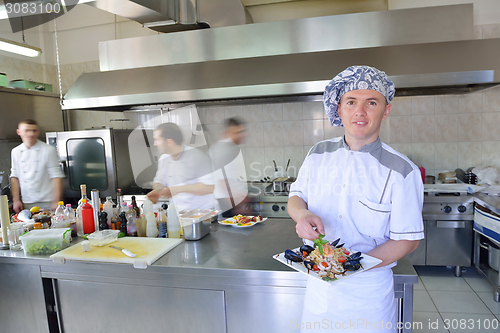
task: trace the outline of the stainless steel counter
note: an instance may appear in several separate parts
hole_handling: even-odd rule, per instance
[[[487,195],[483,193],[477,193],[475,194],[474,195],[474,201],[479,204],[489,209],[498,214],[500,214],[500,197],[492,196]]]
[[[135,269],[131,265],[70,262],[59,264],[52,263],[47,256],[25,256],[22,252],[0,251],[0,272],[11,272],[0,276],[0,295],[10,294],[13,302],[2,302],[0,314],[2,324],[12,330],[47,332],[51,331],[82,332],[96,331],[118,332],[136,329],[143,331],[161,330],[170,326],[174,332],[293,332],[292,320],[300,320],[307,276],[289,269],[271,257],[275,254],[302,244],[295,232],[294,222],[289,219],[271,219],[250,228],[236,228],[213,223],[211,234],[198,241],[186,241],[165,255],[145,270]],[[417,274],[407,259],[403,258],[394,269],[395,294],[400,306],[400,317],[403,322],[412,322],[413,284],[418,282]],[[22,320],[23,313],[33,313],[37,329],[26,329],[27,322]],[[20,311],[15,313],[6,307],[17,302]],[[31,297],[23,291],[23,285],[28,284]],[[82,325],[82,317],[90,319],[86,325]],[[110,321],[105,318],[121,318],[116,321]],[[16,289],[16,296],[8,291]]]

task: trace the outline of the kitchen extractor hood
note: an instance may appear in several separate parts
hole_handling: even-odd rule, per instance
[[[86,3],[89,5],[138,22],[142,24],[146,27],[159,32],[174,32],[192,30],[213,27],[211,28],[250,23],[252,22],[250,15],[246,11],[240,0],[127,0],[95,0]]]
[[[399,93],[432,88],[453,89],[489,85],[500,82],[500,64],[497,56],[500,52],[500,39],[473,39],[472,4],[330,16],[235,26],[182,32],[104,42],[99,45],[101,72],[82,74],[65,96],[63,109],[91,109],[126,110],[138,105],[202,102],[218,100],[236,100],[260,98],[320,95],[331,78],[347,66],[364,64],[373,66],[385,71],[394,81]]]

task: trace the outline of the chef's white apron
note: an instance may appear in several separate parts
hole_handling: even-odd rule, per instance
[[[301,332],[351,332],[360,333],[364,332],[391,333],[397,332],[397,309],[394,295],[392,269],[383,267],[357,274],[342,281],[330,285],[309,276],[306,292],[303,314],[299,327]]]

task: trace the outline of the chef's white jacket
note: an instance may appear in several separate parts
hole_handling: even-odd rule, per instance
[[[183,146],[183,150],[176,161],[171,155],[165,154],[161,155],[158,164],[158,169],[155,177],[154,182],[168,187],[172,186],[191,185],[201,183],[208,185],[214,185],[211,169],[211,162],[209,156],[196,148]],[[198,195],[190,193],[179,193],[172,198],[179,211],[186,209],[203,209],[214,208],[216,204],[213,193],[202,195]]]
[[[390,239],[397,240],[418,240],[424,237],[422,214],[423,196],[423,186],[419,169],[407,158],[379,140],[364,146],[357,151],[351,151],[344,138],[340,137],[320,142],[311,148],[299,172],[296,182],[291,185],[290,196],[298,196],[306,202],[309,210],[320,217],[325,227],[325,239],[331,241],[340,238],[345,247],[366,253]],[[330,286],[309,276],[306,292],[301,328],[306,332],[321,332],[343,330],[341,332],[396,332],[396,305],[394,297],[392,273],[391,268],[394,264],[362,272]],[[380,327],[374,330],[375,324]],[[321,326],[313,326],[319,322]]]
[[[53,147],[38,140],[33,146],[29,148],[23,143],[12,149],[11,154],[11,173],[10,177],[15,177],[19,180],[22,199],[23,203],[48,202],[52,200],[53,185],[51,180],[54,178],[64,178],[64,174],[59,163],[56,149]]]

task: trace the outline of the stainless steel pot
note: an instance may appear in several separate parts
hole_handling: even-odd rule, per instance
[[[289,192],[291,184],[296,180],[294,177],[280,177],[273,180],[273,191],[276,192]]]

